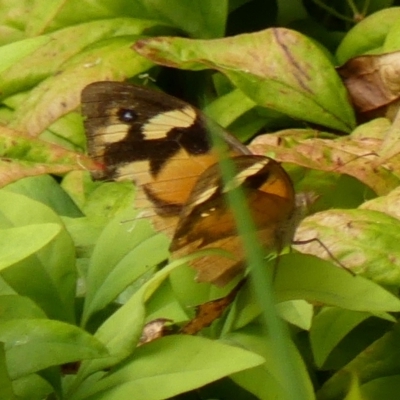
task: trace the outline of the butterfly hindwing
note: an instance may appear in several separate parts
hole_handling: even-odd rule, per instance
[[[223,182],[219,176],[218,165],[212,165],[200,176],[183,210],[173,238],[171,247],[174,257],[180,257],[200,249],[211,248],[223,248],[232,254],[234,258],[228,258],[213,254],[197,258],[190,263],[198,271],[197,280],[201,282],[211,282],[220,286],[227,284],[233,277],[243,270],[244,253],[241,240],[237,233],[235,218],[226,201],[225,193],[240,186],[245,192],[248,205],[256,226],[259,239],[266,249],[280,249],[286,244],[287,238],[285,237],[286,227],[294,215],[294,191],[289,177],[278,163],[267,157],[252,155],[245,155],[232,158],[236,174],[230,182]]]

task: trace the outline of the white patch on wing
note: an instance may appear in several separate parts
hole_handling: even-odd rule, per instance
[[[227,192],[236,188],[243,184],[247,178],[253,175],[254,175],[262,169],[269,163],[269,159],[265,159],[250,166],[241,171],[230,181],[225,184],[223,192]]]
[[[142,128],[142,132],[145,136],[146,139],[161,139],[165,137],[172,129],[177,128],[186,128],[192,126],[196,118],[196,111],[189,105],[182,109],[178,109],[159,114],[150,119]]]
[[[146,183],[151,180],[150,174],[148,171],[150,170],[149,161],[145,160],[146,161],[137,161],[126,164],[118,168],[117,172],[117,176],[114,180],[121,181],[134,181],[138,183],[138,184],[142,184]],[[139,181],[139,177],[141,178]]]
[[[212,187],[202,192],[195,200],[191,205],[192,209],[193,208],[197,205],[199,205],[205,202],[209,199],[217,192],[218,188],[218,186],[212,186]]]
[[[125,124],[112,124],[102,129],[101,133],[103,137],[102,138],[103,143],[109,144],[112,143],[120,142],[120,141],[124,140],[127,135],[129,127],[129,125]]]

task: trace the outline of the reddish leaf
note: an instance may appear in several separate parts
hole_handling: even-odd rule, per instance
[[[297,129],[281,131],[274,134],[261,135],[254,140],[249,147],[254,154],[264,154],[273,153],[275,158],[280,161],[296,164],[307,168],[332,172],[336,172],[353,176],[371,188],[378,194],[385,194],[400,184],[400,178],[396,171],[400,170],[400,157],[396,156],[385,162],[378,155],[383,140],[369,135],[370,131],[370,124],[366,124],[351,135],[334,139],[320,138],[321,132],[313,130],[303,130]],[[379,129],[382,138],[388,124],[383,124]]]
[[[29,137],[6,127],[0,127],[0,187],[24,177],[50,173],[59,174],[65,173],[74,170],[92,170],[101,169],[101,166],[85,155],[64,149],[63,148],[41,140]]]

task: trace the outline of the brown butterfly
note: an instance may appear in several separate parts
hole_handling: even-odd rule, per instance
[[[90,155],[104,166],[102,171],[93,173],[97,179],[133,180],[138,188],[136,206],[142,210],[142,215],[150,218],[156,229],[163,231],[172,238],[170,249],[174,258],[186,255],[198,249],[221,248],[233,253],[233,259],[212,254],[195,259],[190,264],[197,272],[197,280],[223,286],[244,269],[243,252],[240,238],[237,234],[234,217],[225,200],[225,192],[239,186],[243,188],[256,224],[259,240],[269,249],[280,249],[292,240],[293,232],[292,226],[295,212],[295,195],[292,183],[288,175],[278,163],[267,157],[252,155],[248,149],[221,127],[210,120],[196,108],[176,98],[160,92],[125,83],[105,81],[91,84],[82,91],[82,110],[84,117]],[[220,176],[218,164],[220,149],[216,151],[210,135],[218,135],[225,144],[224,153],[231,158],[235,167],[235,177],[229,182],[223,182]]]

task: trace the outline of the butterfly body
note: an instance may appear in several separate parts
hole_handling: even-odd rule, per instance
[[[270,158],[252,155],[247,148],[217,125],[209,121],[200,111],[188,104],[171,96],[142,87],[116,82],[97,82],[86,87],[82,93],[82,106],[88,138],[89,155],[104,166],[104,170],[94,174],[94,178],[135,181],[138,188],[136,206],[142,210],[142,215],[150,218],[156,228],[172,237],[171,250],[175,257],[183,256],[197,249],[217,247],[230,251],[233,255],[233,259],[215,256],[202,257],[193,261],[192,265],[198,272],[198,280],[224,285],[243,268],[243,250],[236,229],[235,219],[225,200],[225,193],[239,186],[244,188],[250,209],[255,220],[260,241],[269,248],[278,248],[283,245],[285,225],[290,224],[294,211],[294,189],[289,177],[280,165]],[[235,178],[225,184],[219,175],[218,159],[221,155],[221,149],[216,150],[209,135],[217,135],[224,144],[222,153],[231,158],[235,168]]]

